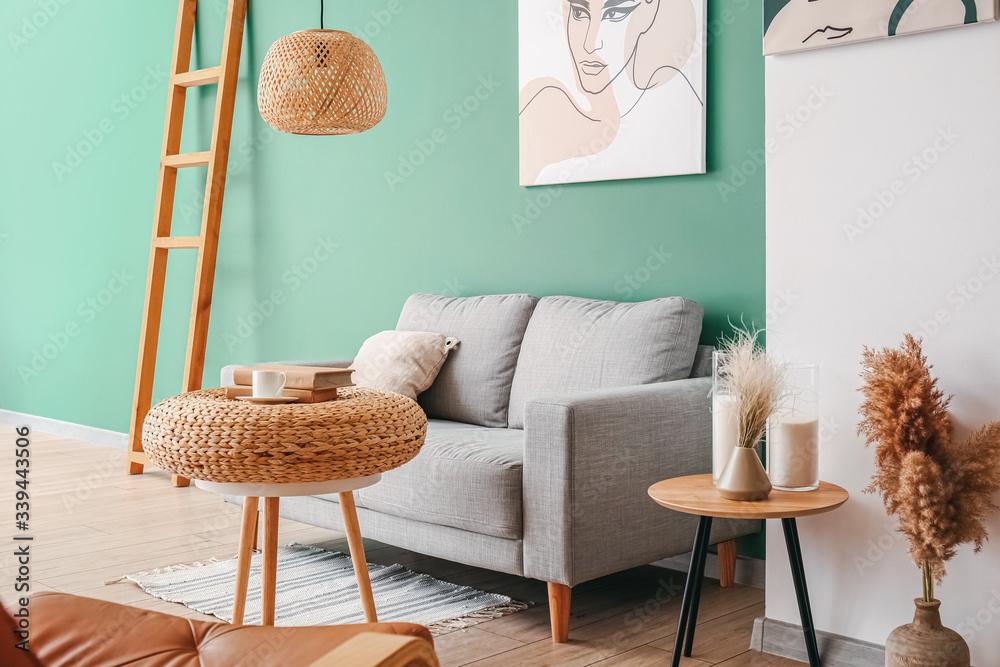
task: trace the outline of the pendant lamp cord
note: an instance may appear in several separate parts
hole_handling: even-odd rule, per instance
[[[320,12],[320,28],[323,29],[324,25],[323,21],[324,15],[324,0],[320,0],[321,11]]]

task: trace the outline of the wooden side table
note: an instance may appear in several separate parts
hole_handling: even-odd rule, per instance
[[[681,656],[690,657],[693,643],[703,576],[713,518],[761,519],[781,519],[804,636],[811,667],[820,667],[820,662],[795,518],[832,511],[850,498],[848,492],[839,486],[821,481],[818,489],[807,492],[790,492],[773,490],[765,501],[730,501],[721,497],[713,483],[711,474],[673,478],[659,482],[650,487],[648,492],[652,499],[665,507],[700,517],[685,586],[672,660],[672,667],[678,667]]]
[[[264,533],[261,605],[261,625],[274,625],[277,570],[278,511],[281,497],[318,495],[338,493],[350,552],[366,621],[370,623],[378,622],[353,492],[372,485],[381,480],[381,473],[364,477],[324,482],[294,483],[226,483],[195,480],[195,486],[210,492],[244,497],[232,624],[242,624],[248,589],[251,559],[257,533],[259,499],[264,498]]]

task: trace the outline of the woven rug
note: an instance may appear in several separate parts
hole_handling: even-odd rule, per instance
[[[411,622],[427,626],[433,634],[466,627],[525,609],[528,605],[507,597],[441,581],[428,575],[415,573],[397,564],[389,566],[369,564],[370,577],[379,621]],[[348,555],[309,546],[294,544],[278,549],[276,601],[276,626],[316,626],[365,622],[351,559]],[[237,558],[168,567],[129,575],[120,579],[134,582],[151,595],[227,621],[232,620]],[[259,624],[261,620],[262,555],[255,552],[252,561],[244,620],[245,624]]]

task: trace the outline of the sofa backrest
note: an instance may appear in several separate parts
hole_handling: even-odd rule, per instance
[[[711,377],[713,373],[712,361],[713,359],[712,355],[716,348],[711,345],[698,345],[695,358],[690,375],[691,378],[707,377]]]
[[[601,389],[668,381],[688,378],[692,373],[702,326],[703,310],[698,304],[677,296],[636,303],[622,303],[563,296],[541,298],[535,308],[524,334],[511,389],[508,422],[510,428],[523,428],[525,402],[541,394]]]
[[[416,293],[405,302],[396,330],[433,332],[458,338],[461,342],[450,354],[431,387],[419,395],[418,401],[429,417],[492,427],[507,427],[512,382],[525,330],[538,299],[526,294],[454,297]]]

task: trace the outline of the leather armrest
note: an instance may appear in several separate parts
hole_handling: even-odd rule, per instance
[[[425,640],[417,637],[410,637],[372,633],[362,633],[355,636],[314,663],[310,667],[417,667],[439,667],[439,663],[431,644]]]
[[[377,634],[389,637],[418,638],[429,647],[432,639],[426,628],[410,623],[381,623],[312,627],[288,627],[233,625],[221,622],[199,621],[134,607],[62,593],[39,593],[31,596],[31,650],[44,667],[119,667],[123,665],[141,665],[145,667],[170,667],[181,664],[197,664],[203,667],[230,667],[234,665],[280,665],[284,667],[307,667],[328,654],[333,649],[361,634]]]

